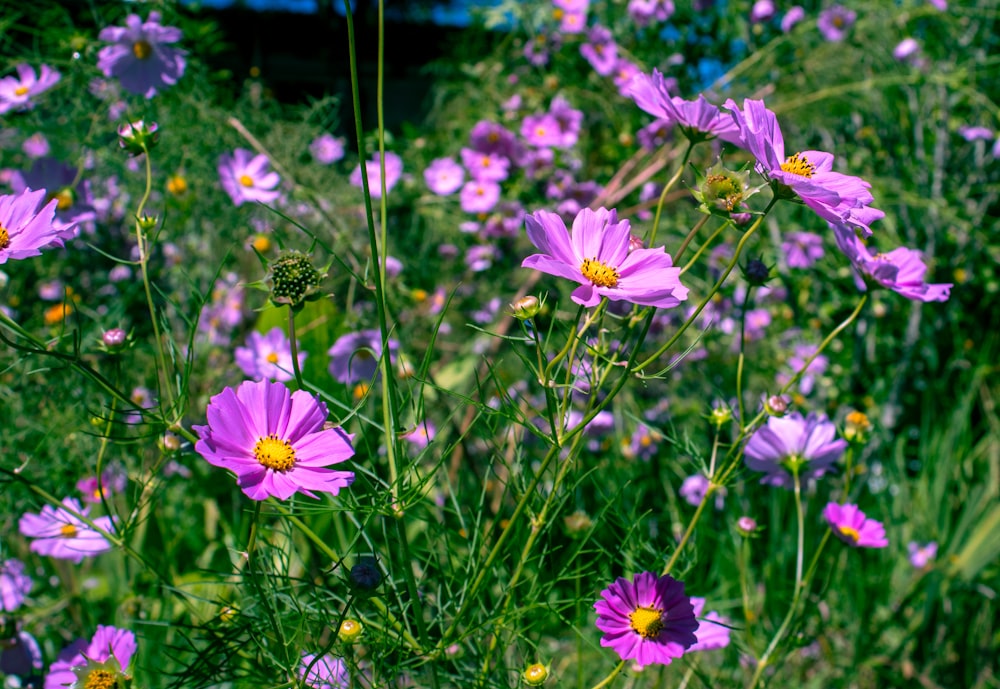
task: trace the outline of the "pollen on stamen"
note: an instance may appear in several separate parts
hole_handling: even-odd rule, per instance
[[[647,607],[638,607],[628,615],[631,628],[644,639],[653,639],[657,637],[665,626],[663,612],[655,608]]]
[[[152,54],[152,47],[150,43],[144,40],[140,40],[133,43],[132,49],[135,57],[140,60],[148,59]]]
[[[277,353],[271,351],[266,357],[266,361],[273,365],[278,363],[279,357]]]
[[[841,525],[837,527],[838,532],[843,536],[850,539],[853,543],[857,544],[860,539],[860,535],[858,531],[848,526]]]
[[[8,247],[10,243],[10,239],[9,234],[6,228],[0,225],[0,251]]]
[[[72,524],[63,524],[60,529],[60,536],[67,538],[72,538],[76,536],[78,532],[77,527]]]
[[[22,96],[26,95],[29,91],[28,86],[20,85],[14,89],[14,94],[17,96]]]
[[[581,275],[598,287],[613,288],[617,286],[620,278],[620,275],[617,269],[602,262],[595,259],[584,259],[580,267]]]
[[[253,453],[258,462],[263,466],[272,470],[284,472],[292,468],[295,462],[295,451],[289,442],[280,438],[274,433],[259,439],[254,447]]]
[[[781,166],[782,171],[792,174],[795,174],[803,177],[810,178],[815,174],[816,170],[815,166],[804,156],[800,153],[795,153],[794,155],[787,157],[785,162]]]
[[[111,689],[116,686],[116,675],[106,670],[99,669],[91,672],[84,683],[84,689]]]
[[[253,178],[248,175],[244,174],[238,178],[238,182],[243,186],[248,188],[254,186],[254,182]]]

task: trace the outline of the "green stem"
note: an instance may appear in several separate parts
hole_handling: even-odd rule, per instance
[[[290,343],[290,347],[294,377],[299,390],[304,390],[305,387],[298,358],[298,347],[295,324],[295,313],[290,305],[288,308],[288,335]]]
[[[673,263],[675,266],[679,264],[681,257],[690,243],[703,226],[706,224],[711,215],[705,214],[700,218],[688,233],[677,250],[673,257]],[[722,227],[725,227],[726,223]],[[721,227],[718,231],[721,231]]]
[[[692,140],[688,140],[688,144],[682,157],[680,164],[672,177],[666,184],[661,192],[658,202],[653,224],[648,240],[648,247],[653,248],[659,225],[662,210],[667,196],[669,192],[676,184],[682,175],[695,144]]]
[[[622,660],[615,667],[608,676],[598,683],[591,689],[603,689],[611,684],[618,675],[625,667],[626,661]]]

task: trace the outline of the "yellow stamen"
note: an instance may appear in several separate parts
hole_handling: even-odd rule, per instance
[[[836,526],[837,531],[842,535],[852,540],[856,545],[860,539],[860,534],[854,529],[848,526]]]
[[[66,538],[72,538],[76,536],[78,531],[76,526],[72,524],[64,524],[60,529],[60,536]]]
[[[182,195],[187,191],[188,187],[187,180],[182,176],[176,175],[169,178],[167,184],[167,191],[176,196]]]
[[[28,86],[20,85],[14,89],[14,94],[17,96],[23,96],[27,94],[29,90]]]
[[[266,357],[267,362],[273,365],[278,363],[279,359],[278,354],[274,352],[270,352]]]
[[[795,153],[794,155],[787,157],[785,162],[781,166],[782,171],[808,178],[811,178],[816,172],[815,166],[804,156],[800,153]]]
[[[584,260],[580,267],[581,274],[587,279],[597,286],[608,288],[612,288],[617,287],[620,277],[617,269],[593,258]]]
[[[361,382],[356,385],[353,390],[352,394],[355,401],[360,401],[366,396],[368,392],[370,387],[367,383]]]
[[[244,174],[238,178],[238,182],[243,186],[248,188],[254,186],[254,180],[248,175]]]
[[[148,59],[152,54],[153,51],[150,43],[144,40],[135,41],[132,47],[133,53],[136,58],[140,60]]]
[[[0,225],[0,250],[6,249],[10,243],[10,237],[8,232],[6,228],[2,225]]]
[[[639,607],[629,614],[630,626],[635,632],[645,639],[653,639],[657,637],[664,627],[663,612],[655,608],[647,607]]]
[[[109,671],[101,669],[94,669],[88,676],[84,684],[84,689],[111,689],[116,686],[116,678],[115,674]]]
[[[74,198],[72,190],[68,188],[62,188],[51,197],[57,199],[57,210],[64,211],[70,208],[73,204]]]
[[[271,434],[265,437],[260,438],[254,447],[254,456],[261,465],[273,470],[282,472],[287,471],[293,467],[295,460],[295,451],[289,442],[280,438],[275,434]]]

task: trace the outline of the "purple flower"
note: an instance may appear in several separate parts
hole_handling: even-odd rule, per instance
[[[474,179],[464,185],[460,194],[460,204],[463,211],[470,213],[486,213],[493,209],[501,197],[501,186],[495,182]]]
[[[309,145],[309,150],[314,160],[319,163],[325,165],[329,165],[343,158],[345,154],[345,140],[341,137],[334,137],[328,133],[323,133],[312,141]]]
[[[857,235],[853,229],[842,224],[831,224],[838,246],[851,262],[862,280],[858,281],[858,287],[863,291],[867,288],[865,283],[874,283],[892,290],[909,299],[926,302],[935,301],[947,301],[950,296],[951,283],[925,283],[926,267],[919,252],[905,247],[900,247],[887,253],[872,252]]]
[[[255,155],[247,149],[237,148],[232,155],[224,154],[220,156],[217,168],[222,186],[237,207],[246,202],[272,203],[282,194],[276,188],[280,181],[279,173],[268,170],[268,157],[263,153]]]
[[[963,125],[958,128],[958,132],[961,137],[967,141],[986,140],[992,139],[994,135],[993,131],[987,127],[983,126]]]
[[[683,499],[690,505],[697,506],[703,502],[707,494],[710,485],[710,481],[705,475],[698,473],[685,478],[678,492]],[[727,492],[724,487],[717,487],[715,494],[715,508],[719,510],[723,509],[725,497]]]
[[[686,650],[690,652],[713,650],[726,647],[730,642],[730,631],[727,620],[714,611],[703,613],[706,602],[706,598],[696,597],[691,597],[691,601],[695,615],[699,622],[699,628],[694,632],[698,641]]]
[[[684,584],[668,575],[657,577],[653,572],[641,572],[635,576],[633,582],[621,577],[601,592],[601,598],[593,605],[598,614],[596,625],[604,633],[600,646],[613,648],[623,660],[633,659],[637,665],[644,666],[655,663],[667,665],[684,654],[697,640],[696,631],[699,627],[691,600],[684,593]]]
[[[893,49],[893,57],[899,61],[904,61],[919,53],[920,49],[919,43],[913,37],[906,37]]]
[[[24,573],[25,567],[24,563],[16,559],[8,559],[0,563],[0,612],[12,612],[21,606],[32,587],[32,579]]]
[[[253,380],[267,379],[279,382],[290,381],[294,376],[294,371],[290,341],[281,328],[276,326],[265,335],[255,331],[250,333],[245,346],[236,348],[234,353],[236,363],[247,377]],[[307,355],[305,351],[298,351],[299,368],[301,368]]]
[[[91,476],[80,479],[76,484],[76,488],[83,496],[83,502],[94,504],[99,503],[117,493],[121,493],[127,485],[127,476],[123,470],[108,469],[103,472],[99,481],[97,476]]]
[[[481,272],[490,268],[497,257],[497,249],[491,245],[476,245],[469,248],[465,255],[465,263],[470,270],[474,272]]]
[[[373,379],[378,369],[378,361],[382,355],[382,339],[379,331],[372,329],[359,331],[343,335],[336,340],[327,353],[331,359],[329,369],[331,376],[339,382],[346,384],[358,382],[367,382]],[[394,362],[398,348],[398,342],[390,338],[389,343],[390,362]]]
[[[935,558],[938,550],[938,545],[934,540],[922,546],[917,542],[909,542],[907,546],[909,555],[909,560],[912,566],[917,569],[923,569]]]
[[[369,182],[370,194],[372,198],[381,198],[382,192],[381,168],[380,155],[376,152],[371,160],[365,161],[365,169]],[[385,169],[386,173],[385,184],[387,194],[393,188],[402,176],[403,164],[401,157],[393,152],[385,152]],[[350,184],[363,189],[361,168],[359,164],[352,172],[349,178]]]
[[[775,15],[776,9],[773,0],[756,0],[751,8],[750,19],[751,23],[760,23],[768,21]]]
[[[811,413],[805,418],[798,412],[793,412],[784,417],[770,417],[765,425],[758,428],[747,442],[744,452],[745,463],[749,469],[766,473],[760,483],[792,489],[794,485],[793,475],[797,473],[801,480],[819,478],[841,457],[848,444],[844,439],[836,439],[836,426],[822,415]]]
[[[788,33],[791,29],[805,18],[805,11],[803,7],[798,5],[796,5],[789,8],[788,10],[782,18],[780,25],[781,29],[784,33]]]
[[[940,11],[946,11],[948,7],[947,0],[928,0],[929,4],[930,4],[934,7]]]
[[[836,536],[852,547],[884,548],[888,545],[883,524],[867,518],[857,505],[851,504],[839,505],[831,501],[824,509],[823,515]]]
[[[688,101],[670,94],[668,81],[659,71],[654,69],[651,76],[640,73],[633,78],[629,89],[631,97],[641,109],[655,117],[668,120],[680,127],[686,136],[695,140],[717,137],[734,144],[741,145],[741,132],[733,118],[724,114],[701,95],[694,101]]]
[[[555,117],[560,134],[560,140],[556,147],[563,148],[569,148],[577,143],[582,126],[583,114],[581,110],[573,108],[569,101],[561,96],[556,96],[550,104],[549,111],[551,115]]]
[[[824,256],[823,238],[815,233],[790,231],[785,233],[781,246],[786,255],[786,261],[789,268],[809,268]]]
[[[580,53],[600,76],[608,76],[613,72],[617,63],[618,50],[612,34],[607,28],[596,24],[590,30],[587,41],[580,45]]]
[[[848,31],[856,21],[856,13],[838,4],[820,12],[817,22],[817,26],[824,39],[831,42],[841,42],[846,36]]]
[[[178,42],[183,35],[178,28],[161,26],[160,22],[161,14],[157,11],[151,11],[146,22],[142,22],[138,15],[131,14],[125,19],[126,27],[105,27],[97,38],[113,43],[101,49],[98,55],[98,66],[107,77],[116,77],[127,91],[150,98],[156,95],[157,91],[174,84],[183,76],[186,66],[185,51],[169,45]]]
[[[0,79],[0,115],[12,110],[26,110],[34,107],[33,97],[49,89],[61,80],[60,73],[46,65],[42,65],[37,76],[33,67],[27,64],[20,64],[16,66],[18,77],[10,76]]]
[[[328,412],[325,404],[303,389],[291,393],[285,384],[263,380],[258,382],[244,381],[235,391],[228,387],[211,399],[206,412],[208,425],[192,427],[200,438],[194,447],[210,464],[231,470],[237,475],[237,483],[249,498],[259,500],[274,497],[283,500],[298,492],[311,497],[317,497],[312,491],[326,492],[335,495],[354,481],[354,473],[326,468],[354,456],[350,436],[340,428],[325,428]]]
[[[18,193],[30,188],[47,190],[47,199],[57,200],[55,223],[65,239],[70,239],[78,233],[78,225],[88,224],[93,231],[93,222],[97,216],[90,184],[86,179],[78,181],[78,168],[65,164],[49,155],[35,160],[27,171],[15,171],[10,181],[11,188]]]
[[[746,99],[742,111],[731,98],[725,105],[740,131],[741,145],[752,153],[756,159],[756,170],[778,187],[777,194],[793,193],[820,216],[830,222],[843,222],[858,228],[867,236],[871,235],[870,223],[885,215],[881,211],[868,207],[872,200],[869,183],[857,177],[845,175],[832,170],[834,156],[827,152],[807,150],[786,157],[783,137],[774,113],[765,107],[763,101]]]
[[[22,145],[22,149],[27,156],[31,158],[41,158],[47,156],[51,150],[50,144],[44,135],[40,132],[36,132],[25,140]]]
[[[299,670],[299,677],[305,685],[314,689],[348,689],[350,685],[350,676],[348,668],[343,659],[327,654],[319,658],[314,654],[303,654]]]
[[[628,60],[623,58],[618,60],[613,78],[613,82],[621,96],[627,98],[631,97],[631,85],[634,78],[641,73],[639,66]]]
[[[550,113],[542,113],[527,116],[522,120],[521,135],[529,145],[537,147],[557,147],[562,140],[562,136],[557,119]]]
[[[572,293],[573,302],[589,307],[597,306],[602,296],[614,301],[622,300],[641,305],[665,308],[676,306],[687,297],[688,290],[680,283],[679,272],[662,247],[629,251],[631,233],[628,220],[618,221],[615,210],[583,208],[574,218],[571,235],[557,214],[542,210],[526,216],[525,222],[529,239],[542,252],[525,258],[522,266],[581,283]]]
[[[82,668],[88,664],[88,660],[99,664],[113,657],[123,671],[127,669],[136,650],[135,634],[131,630],[120,629],[110,626],[98,625],[95,633],[89,644],[78,642],[65,649],[51,666],[44,683],[44,689],[63,689],[77,682],[77,677],[73,670]]]
[[[497,182],[505,180],[509,175],[509,169],[510,163],[509,159],[495,152],[481,152],[471,148],[462,148],[460,154],[463,164],[474,180]]]
[[[459,189],[464,182],[465,172],[462,166],[452,158],[445,157],[433,160],[424,172],[424,178],[428,187],[434,194],[443,195],[450,195]]]
[[[671,17],[675,11],[675,7],[672,0],[629,0],[627,11],[629,15],[638,26],[643,27],[647,25],[651,20],[661,21],[665,21]]]
[[[0,195],[0,265],[10,260],[17,260],[40,255],[43,248],[55,245],[60,246],[67,233],[72,233],[74,227],[58,226],[55,222],[55,213],[58,201],[54,198],[42,207],[46,196],[44,188],[33,192],[29,187],[17,195]]]
[[[523,154],[522,147],[514,133],[497,123],[484,120],[475,124],[470,132],[470,145],[474,150],[485,153],[496,153],[516,163]]]
[[[587,19],[587,14],[589,10],[589,0],[553,0],[554,10],[554,17],[560,21],[560,30],[565,33],[572,34],[580,33],[585,30]]]
[[[54,508],[48,504],[44,506],[39,514],[26,513],[19,519],[19,529],[22,535],[35,539],[30,546],[30,550],[39,554],[80,563],[85,556],[95,555],[110,550],[112,545],[105,537],[75,515],[88,516],[89,508],[81,507],[80,502],[74,498],[67,497],[62,500],[62,507]],[[114,530],[111,516],[104,516],[91,520],[95,525],[102,530],[111,534]]]
[[[40,646],[33,636],[23,631],[18,631],[14,636],[4,639],[0,653],[0,674],[7,676],[15,676],[22,679],[40,675],[43,668],[43,659]],[[21,685],[29,687],[30,683],[26,683]]]

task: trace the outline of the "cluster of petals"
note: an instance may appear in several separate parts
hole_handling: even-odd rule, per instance
[[[31,589],[33,584],[32,580],[25,572],[25,564],[17,559],[0,560],[0,612],[13,612],[21,606]]]
[[[691,598],[685,595],[684,584],[668,575],[659,577],[651,572],[640,572],[631,581],[621,576],[600,593],[600,599],[593,604],[598,615],[595,626],[605,633],[600,642],[601,646],[613,648],[623,660],[633,660],[640,667],[652,664],[668,664],[680,657],[698,641],[697,632],[699,628]]]
[[[34,107],[33,97],[51,88],[60,81],[61,77],[60,73],[46,65],[42,65],[38,73],[29,64],[20,64],[16,66],[17,76],[10,76],[0,79],[0,115],[13,110],[25,110]]]
[[[295,374],[290,341],[281,328],[276,326],[265,334],[254,331],[249,334],[245,346],[238,347],[233,351],[236,363],[248,378],[254,380],[267,379],[282,382],[291,380]],[[306,352],[299,350],[297,359],[301,368],[306,357]]]
[[[662,120],[668,121],[678,126],[689,136],[704,138],[716,137],[737,145],[741,145],[741,132],[732,118],[722,113],[719,108],[709,103],[702,94],[693,102],[671,95],[668,80],[655,68],[651,75],[640,73],[634,76],[629,87],[629,93],[638,106],[646,112]]]
[[[714,611],[705,612],[706,599],[699,597],[691,597],[691,602],[699,625],[695,633],[697,639],[696,643],[689,647],[688,652],[715,650],[728,646],[731,640],[728,621],[718,613]]]
[[[237,207],[247,202],[271,203],[281,196],[280,190],[276,189],[280,181],[278,173],[268,169],[269,162],[267,156],[263,153],[255,155],[247,149],[237,148],[232,155],[224,154],[220,156],[217,168],[222,186]]]
[[[44,689],[63,689],[68,686],[77,686],[77,676],[74,670],[83,667],[90,661],[94,663],[102,663],[113,657],[121,670],[126,671],[137,648],[135,636],[132,631],[111,626],[98,625],[94,635],[89,643],[81,639],[63,650],[52,664],[44,682]]]
[[[830,42],[840,42],[845,39],[849,30],[857,20],[857,13],[841,5],[833,5],[820,12],[817,21],[817,27],[824,39]]]
[[[145,23],[136,13],[126,16],[125,27],[106,27],[99,33],[99,39],[111,43],[98,52],[98,66],[106,77],[116,77],[124,89],[131,93],[151,98],[166,87],[174,85],[184,74],[186,66],[185,51],[172,45],[182,39],[182,33],[179,28],[162,26],[160,22],[161,14],[151,10]]]
[[[342,659],[329,654],[320,657],[314,654],[303,654],[298,671],[299,677],[303,684],[314,689],[347,689],[351,686],[350,674],[346,662]]]
[[[382,198],[382,160],[380,155],[377,151],[370,160],[364,161],[365,171],[368,181],[371,198]],[[387,194],[395,186],[402,177],[403,169],[403,160],[398,154],[391,152],[386,152],[384,161],[385,173],[385,189]],[[360,162],[352,171],[349,177],[350,184],[363,189],[363,180]]]
[[[756,170],[767,179],[790,190],[821,217],[830,222],[841,222],[857,228],[867,236],[871,235],[870,224],[884,216],[883,212],[868,206],[874,200],[869,190],[871,185],[861,178],[834,172],[832,168],[834,156],[828,152],[808,150],[786,156],[783,136],[774,113],[765,107],[763,101],[746,99],[742,109],[731,99],[723,106],[729,111],[739,131],[741,146],[749,151],[756,159]]]
[[[744,452],[745,463],[750,470],[764,472],[761,483],[778,486],[789,489],[794,487],[793,472],[797,473],[801,480],[816,479],[826,473],[841,456],[848,445],[847,441],[836,437],[836,426],[823,415],[812,413],[805,417],[796,411],[783,417],[769,416],[767,423],[756,430],[747,443]]]
[[[688,291],[679,280],[680,269],[673,266],[671,258],[662,247],[630,249],[631,232],[628,220],[619,221],[615,210],[584,208],[575,216],[570,234],[559,214],[541,210],[526,216],[525,221],[528,237],[541,252],[525,258],[521,266],[581,283],[571,295],[574,302],[589,307],[597,306],[603,296],[613,301],[626,301],[640,305],[667,308],[676,306],[686,299]]]
[[[40,255],[42,249],[51,246],[61,246],[64,239],[71,237],[75,230],[75,226],[56,223],[55,216],[58,201],[54,198],[46,202],[46,191],[42,189],[34,190],[26,187],[22,192],[11,195],[0,195],[0,265],[10,260],[17,260]]]
[[[80,563],[86,557],[105,552],[113,547],[104,535],[82,519],[88,517],[89,508],[84,508],[76,498],[66,497],[58,509],[46,504],[38,514],[28,513],[22,515],[19,521],[19,530],[22,535],[34,539],[31,543],[30,550],[38,554]],[[103,532],[112,533],[114,530],[112,518],[108,515],[91,520],[94,525]]]
[[[334,379],[345,384],[371,381],[376,374],[383,349],[380,331],[375,328],[348,333],[341,336],[336,340],[328,351],[330,359],[329,372]],[[390,338],[388,347],[390,363],[395,361],[399,342]]]
[[[873,283],[892,290],[911,300],[927,302],[936,301],[948,301],[952,283],[927,283],[925,279],[927,268],[918,251],[904,247],[899,247],[886,253],[873,252],[856,233],[853,228],[842,223],[831,223],[830,225],[839,248],[850,261],[860,277],[858,287],[863,291],[867,289],[866,283]]]
[[[206,413],[208,425],[192,427],[199,437],[194,449],[211,464],[232,471],[244,493],[252,499],[263,500],[272,496],[283,500],[298,492],[314,498],[314,491],[336,494],[355,480],[353,472],[328,469],[330,465],[342,462],[354,455],[350,437],[341,428],[325,428],[328,413],[326,405],[306,391],[298,390],[293,393],[282,383],[263,380],[242,382],[235,390],[228,387],[211,398]]]
[[[824,509],[823,515],[835,535],[841,540],[853,547],[878,548],[888,547],[888,540],[886,539],[884,525],[876,520],[870,519],[854,504],[848,504],[840,505],[834,502],[829,502]]]

